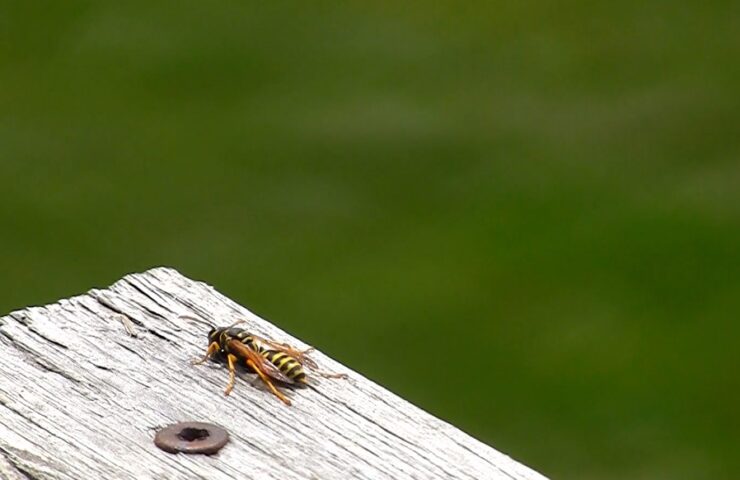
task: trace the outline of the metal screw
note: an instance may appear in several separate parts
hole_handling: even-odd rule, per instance
[[[169,453],[204,454],[209,455],[214,454],[219,450],[228,442],[229,438],[228,432],[222,428],[212,424],[201,422],[180,422],[164,428],[155,435],[154,442],[157,447]]]

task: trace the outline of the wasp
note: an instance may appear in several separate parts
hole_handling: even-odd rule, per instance
[[[229,381],[223,394],[229,395],[234,388],[236,373],[236,365],[240,363],[256,373],[262,381],[277,398],[287,405],[291,405],[290,400],[274,385],[273,380],[287,385],[308,384],[307,374],[304,367],[308,367],[325,377],[332,378],[347,378],[346,374],[327,373],[318,371],[316,363],[306,355],[314,349],[299,350],[287,344],[275,342],[251,333],[244,329],[234,326],[245,321],[241,320],[230,326],[224,327],[212,327],[208,334],[208,348],[203,358],[197,359],[192,364],[201,364],[213,357],[225,358],[229,369]]]

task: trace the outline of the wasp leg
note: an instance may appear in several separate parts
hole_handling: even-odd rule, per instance
[[[209,346],[205,355],[200,359],[196,359],[191,362],[194,365],[198,365],[203,363],[216,353],[218,352],[220,348],[218,342],[212,342]]]
[[[307,356],[311,352],[315,350],[315,348],[311,346],[303,350],[300,350],[286,343],[282,343],[274,342],[269,340],[261,339],[261,340],[279,351],[283,352],[294,358],[303,366],[307,366],[315,373],[326,378],[339,378],[344,379],[349,378],[347,374],[343,373],[323,372],[318,370],[318,366],[314,360]],[[304,380],[303,383],[307,383]]]
[[[304,350],[300,350],[286,343],[281,343],[270,340],[254,335],[253,336],[274,349],[282,352],[292,357],[302,364],[311,368],[316,368],[317,366],[315,362],[306,355],[315,349],[313,347],[309,347]]]
[[[270,343],[277,347],[281,350],[293,356],[300,356],[305,355],[315,350],[315,347],[311,346],[303,350],[300,350],[294,347],[289,344],[285,343],[271,342]]]
[[[268,386],[272,393],[280,399],[284,403],[289,406],[291,405],[290,400],[281,393],[272,383],[257,365],[251,359],[247,359],[247,364],[257,373],[264,383]]]
[[[229,373],[229,381],[225,390],[224,393],[227,397],[233,389],[235,382],[235,364],[238,359],[234,354],[228,354],[227,358]]]
[[[323,372],[324,371],[315,371],[313,372],[325,378],[347,379],[348,375],[345,373]]]
[[[348,378],[348,375],[344,373],[325,372],[318,370],[318,366],[315,361],[307,356],[311,352],[315,350],[315,348],[311,346],[303,350],[296,349],[287,344],[279,344],[285,348],[285,352],[291,355],[303,365],[309,367],[311,371],[325,378],[339,378],[344,379]]]
[[[288,346],[292,351],[297,359],[303,364],[313,369],[317,369],[317,365],[315,361],[307,356],[311,352],[315,350],[314,346],[310,346],[303,350],[297,350],[292,347]]]
[[[268,341],[269,344],[281,351],[291,356],[304,366],[308,367],[315,373],[326,378],[339,378],[344,379],[349,378],[347,374],[343,373],[323,372],[318,370],[318,366],[315,361],[307,356],[311,352],[315,350],[315,348],[311,346],[303,350],[299,350],[286,343],[280,343]]]

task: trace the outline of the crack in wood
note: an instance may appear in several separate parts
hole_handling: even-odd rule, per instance
[[[105,308],[118,315],[126,315],[121,308],[120,308],[104,293],[96,289],[93,289],[88,292],[89,297]],[[83,302],[80,302],[80,306],[89,311],[95,314],[99,313],[87,305]],[[144,327],[144,323],[135,318],[130,318],[131,321],[139,326]]]
[[[143,328],[147,332],[162,340],[170,342],[172,341],[171,339],[154,329],[135,317],[128,314],[123,309],[118,306],[105,294],[97,290],[91,290],[89,293],[95,300],[103,306],[111,310],[117,314],[126,316],[131,322]],[[142,306],[146,312],[152,315],[155,315],[160,318],[165,318],[156,312],[151,311]]]
[[[40,337],[49,343],[65,350],[69,348],[68,346],[46,335],[40,331],[32,325],[28,325],[28,331]]]
[[[8,452],[0,448],[0,467],[0,479],[5,480],[40,480],[40,477],[37,476],[26,470],[14,460],[12,456],[10,456]]]
[[[0,335],[1,335],[9,339],[12,346],[17,350],[25,355],[28,360],[32,362],[43,370],[56,374],[74,383],[79,384],[83,383],[81,380],[66,372],[46,358],[40,352],[21,343],[7,331],[0,330]],[[46,337],[41,337],[46,341]]]

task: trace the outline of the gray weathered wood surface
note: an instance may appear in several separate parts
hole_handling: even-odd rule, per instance
[[[311,354],[322,369],[349,373],[350,380],[318,379],[312,387],[286,391],[294,406],[286,407],[253,380],[254,374],[242,373],[230,398],[222,394],[228,375],[223,365],[212,362],[195,367],[188,362],[203,353],[209,324],[227,325],[240,318],[248,319],[247,328],[258,334],[299,346],[305,345],[203,283],[190,280],[171,269],[159,268],[125,277],[106,290],[97,290],[50,305],[24,309],[0,318],[0,479],[239,479],[243,478],[306,479],[512,479],[543,480],[541,475],[414,406],[319,352]],[[165,454],[152,444],[155,431],[166,424],[188,420],[209,422],[224,426],[231,433],[231,442],[214,456]],[[177,318],[182,314],[204,318],[203,322]]]

